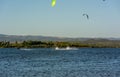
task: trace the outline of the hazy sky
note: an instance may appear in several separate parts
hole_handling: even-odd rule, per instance
[[[0,34],[20,35],[38,35],[51,36],[70,37],[119,37],[120,39],[120,0],[107,0],[103,2],[103,0],[57,0],[56,6],[55,7],[51,7],[51,0],[0,0]],[[89,20],[84,16],[82,15],[85,13],[89,15]]]

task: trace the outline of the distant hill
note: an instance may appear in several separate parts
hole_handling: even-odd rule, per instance
[[[7,35],[1,34],[0,35],[1,36],[5,36]]]
[[[0,34],[0,41],[8,41],[13,42],[17,41],[21,42],[22,41],[32,40],[35,41],[33,40],[42,41],[85,41],[89,40],[90,41],[94,40],[95,42],[95,40],[97,41],[101,41],[105,40],[103,41],[112,40],[120,40],[119,38],[66,38],[62,37],[64,38],[59,37],[55,37],[45,36],[39,36],[25,35],[26,36],[20,35],[8,35]]]
[[[83,41],[88,39],[86,38],[66,38],[62,37],[64,38],[59,37],[55,37],[45,36],[38,36],[26,35],[22,36],[24,35],[8,35],[0,34],[0,41],[10,41],[11,42],[20,41],[18,42],[30,40],[44,41]]]

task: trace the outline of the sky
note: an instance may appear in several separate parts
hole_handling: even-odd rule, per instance
[[[57,0],[55,7],[52,7],[51,4],[51,0],[0,0],[0,34],[17,35],[39,35],[48,36],[67,37],[100,37],[104,38],[105,37],[109,37],[120,38],[120,0],[105,0],[107,1],[99,0]],[[85,14],[89,15],[89,19],[85,16],[82,15]]]

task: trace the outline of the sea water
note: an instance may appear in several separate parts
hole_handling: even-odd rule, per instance
[[[40,48],[34,49],[36,48],[30,49],[22,49],[8,48],[1,48],[0,51],[0,77],[120,77],[120,49],[118,48],[81,48],[77,50],[56,50],[52,48]]]

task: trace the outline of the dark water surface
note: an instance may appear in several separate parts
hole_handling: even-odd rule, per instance
[[[53,49],[20,49],[22,50],[7,48],[9,49],[3,49],[0,49],[0,77],[120,77],[120,49],[110,48],[82,48],[78,50],[59,51],[57,51]]]

